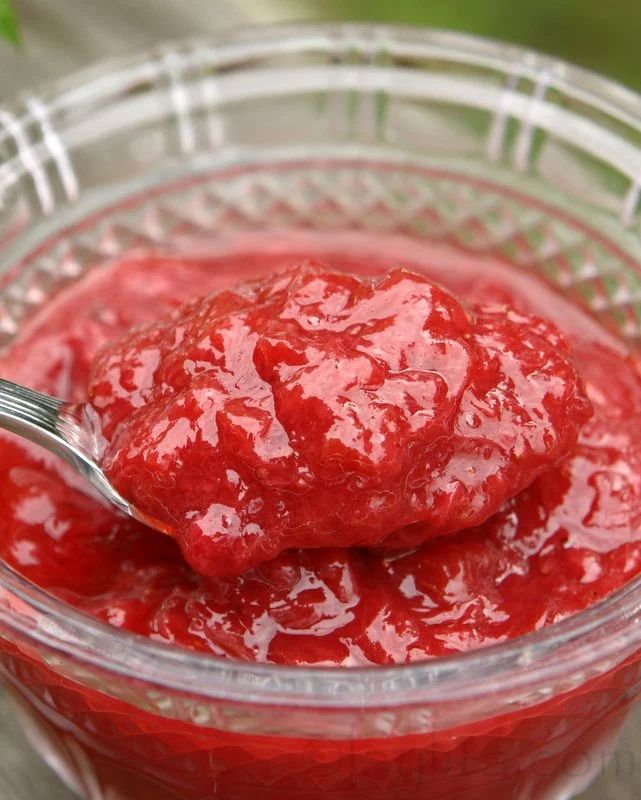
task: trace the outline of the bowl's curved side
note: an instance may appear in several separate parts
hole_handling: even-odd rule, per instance
[[[634,344],[640,335],[638,211],[641,173],[641,103],[634,94],[564,64],[508,46],[439,32],[351,25],[276,28],[239,32],[219,40],[179,43],[141,57],[102,67],[0,113],[0,344],[10,342],[35,309],[88,270],[131,249],[154,249],[277,224],[284,228],[386,230],[426,239],[451,241],[477,252],[498,252],[548,280]],[[284,705],[316,724],[308,709],[345,711],[349,730],[351,709],[369,709],[378,721],[382,707],[400,715],[418,705],[430,704],[429,716],[398,717],[398,731],[452,726],[464,700],[468,722],[472,700],[478,718],[538,702],[610,670],[638,650],[641,638],[641,588],[636,582],[588,612],[521,640],[434,662],[376,670],[297,669],[235,664],[163,647],[89,620],[0,566],[0,621],[18,640],[42,646],[69,676],[99,669],[111,692],[141,677],[164,691],[266,706]]]

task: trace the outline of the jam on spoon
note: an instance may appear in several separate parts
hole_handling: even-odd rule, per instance
[[[291,548],[352,547],[403,548],[483,523],[508,500],[569,453],[592,410],[563,338],[553,324],[502,306],[465,307],[446,290],[419,274],[397,268],[376,279],[358,278],[309,261],[267,278],[241,284],[186,304],[159,321],[141,327],[99,351],[90,376],[89,397],[108,443],[102,467],[116,490],[175,537],[192,567],[203,575],[237,575]]]

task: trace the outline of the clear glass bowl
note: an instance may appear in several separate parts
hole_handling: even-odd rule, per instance
[[[417,29],[316,25],[244,30],[203,42],[190,41],[95,69],[0,113],[0,346],[8,344],[35,310],[90,269],[133,249],[212,248],[262,231],[336,239],[340,235],[392,236],[499,256],[540,277],[637,347],[641,329],[641,99],[615,84],[548,58],[480,39]],[[585,787],[603,764],[631,702],[640,690],[641,584],[638,580],[594,608],[535,634],[479,651],[409,666],[363,669],[304,669],[234,663],[170,648],[103,625],[55,600],[0,565],[0,664],[27,730],[44,757],[82,797],[136,800],[276,799],[461,800],[531,800],[568,798]]]

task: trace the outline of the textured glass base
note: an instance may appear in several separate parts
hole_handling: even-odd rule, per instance
[[[92,766],[90,757],[71,736],[64,736],[47,723],[16,695],[11,693],[12,704],[25,735],[34,749],[70,790],[85,800],[131,800],[126,786],[115,786],[102,783]],[[594,781],[615,751],[622,725],[609,725],[588,752],[584,752],[566,765],[557,782],[543,794],[528,791],[523,793],[523,800],[570,800],[585,791]],[[176,795],[166,793],[150,781],[149,792],[156,800],[180,800]],[[204,800],[235,800],[230,795],[216,794],[215,791]],[[395,800],[416,800],[422,796],[413,793],[405,798],[395,794]],[[301,796],[291,795],[291,800],[308,800]]]

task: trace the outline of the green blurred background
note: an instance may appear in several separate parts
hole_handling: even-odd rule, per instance
[[[325,18],[400,22],[461,30],[523,44],[558,56],[611,76],[641,91],[641,0],[317,0],[308,4],[309,14],[319,19]]]
[[[461,30],[522,44],[560,57],[613,77],[641,91],[641,0],[0,0],[0,29],[10,34],[9,8],[15,8],[22,34],[22,46],[15,50],[7,43],[0,42],[0,97],[9,96],[26,85],[32,86],[67,73],[92,61],[135,51],[163,39],[211,32],[230,25],[296,20],[363,20],[395,22]]]

